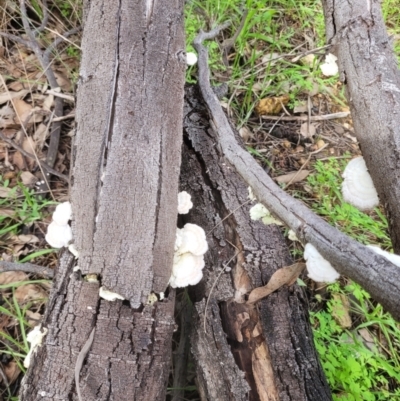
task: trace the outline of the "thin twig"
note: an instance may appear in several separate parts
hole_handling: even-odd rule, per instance
[[[337,112],[339,113],[335,113],[317,116],[283,116],[283,117],[271,115],[262,115],[261,117],[262,119],[271,120],[295,121],[323,121],[327,120],[344,118],[349,116],[351,112]]]
[[[0,131],[0,138],[22,154],[23,155],[36,161],[39,165],[39,166],[48,172],[62,179],[68,183],[69,183],[69,178],[65,175],[61,173],[49,166],[44,162],[40,162],[37,156],[25,151],[24,149],[15,143],[15,142],[8,138]]]
[[[0,261],[0,272],[17,271],[22,271],[28,273],[36,274],[46,278],[53,278],[54,274],[54,270],[47,267],[37,265],[29,263],[18,263],[14,262]]]

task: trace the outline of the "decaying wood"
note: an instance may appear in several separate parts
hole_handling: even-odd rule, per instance
[[[75,246],[81,254],[77,261],[66,250],[62,255],[42,326],[49,330],[36,353],[21,388],[20,401],[77,400],[76,388],[78,384],[84,401],[118,401],[147,400],[164,401],[171,358],[171,343],[174,326],[174,291],[167,292],[163,300],[154,294],[166,291],[171,271],[176,228],[177,200],[182,132],[183,88],[185,70],[183,22],[183,0],[154,3],[150,11],[145,5],[149,2],[124,0],[107,2],[92,0],[85,3],[85,22],[82,46],[83,51],[77,102],[77,128],[74,152],[71,195]],[[100,286],[123,296],[126,300],[107,301],[99,297]],[[92,344],[88,340],[94,327],[95,332]],[[74,373],[79,371],[79,383],[75,382]]]
[[[400,115],[400,74],[397,61],[393,49],[393,44],[386,31],[379,0],[367,0],[343,1],[323,0],[323,4],[326,23],[327,39],[334,45],[331,52],[337,54],[341,80],[346,84],[346,89],[356,136],[361,146],[362,153],[382,203],[387,213],[391,238],[395,252],[400,253]]]
[[[298,286],[283,287],[257,304],[250,305],[246,303],[246,295],[254,288],[266,284],[275,271],[282,267],[292,264],[284,239],[278,227],[273,225],[268,226],[250,220],[247,186],[221,152],[216,136],[209,124],[209,116],[198,91],[192,88],[188,90],[184,116],[185,145],[182,154],[181,189],[191,193],[194,206],[180,223],[190,222],[202,226],[208,235],[209,250],[206,256],[205,276],[201,283],[192,290],[192,297],[195,302],[194,326],[192,330],[192,352],[196,363],[198,384],[201,400],[300,400],[330,400],[331,396],[314,348],[307,313],[307,304]],[[225,266],[234,256],[230,270]],[[206,300],[210,295],[210,301],[206,310]],[[204,318],[206,318],[206,330],[204,330]]]
[[[183,23],[179,0],[153,7],[149,25],[146,21],[146,4],[141,0],[109,2],[100,6],[92,2],[88,12],[86,32],[102,40],[95,40],[89,35],[83,35],[82,50],[86,57],[82,59],[76,118],[78,129],[74,148],[75,152],[71,197],[73,206],[74,222],[73,229],[76,248],[80,251],[79,263],[83,273],[102,274],[102,285],[130,300],[132,307],[138,308],[152,290],[158,293],[165,291],[171,273],[176,226],[174,216],[176,216],[181,136],[182,98],[185,68]]]
[[[398,320],[400,320],[400,282],[398,278],[398,267],[393,264],[386,259],[337,230],[315,214],[302,203],[283,191],[274,182],[256,162],[249,153],[239,146],[231,128],[217,98],[210,87],[207,50],[201,43],[205,40],[213,37],[220,31],[217,29],[207,34],[202,32],[195,40],[195,46],[199,56],[199,84],[206,104],[210,111],[212,123],[217,136],[216,145],[221,147],[223,156],[237,171],[252,189],[255,196],[276,216],[295,232],[297,237],[304,243],[312,243],[323,256],[332,263],[336,270],[363,286],[371,295],[378,302]],[[395,176],[392,182],[397,182]]]

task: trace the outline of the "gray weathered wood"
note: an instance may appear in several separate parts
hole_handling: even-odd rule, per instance
[[[186,64],[184,57],[183,0],[154,3],[149,11],[145,6],[153,2],[138,0],[101,1],[85,1],[83,48],[77,103],[77,128],[74,150],[71,197],[73,214],[73,236],[80,256],[77,261],[66,251],[62,254],[42,325],[49,330],[35,355],[21,387],[20,401],[77,400],[75,374],[78,368],[82,399],[86,401],[149,401],[164,401],[171,358],[171,344],[174,327],[174,290],[162,300],[148,304],[148,294],[166,291],[171,271],[177,220],[177,199],[182,133],[183,88]],[[107,301],[99,297],[100,286],[124,296],[127,301]],[[82,366],[80,354],[95,326],[93,342]],[[81,270],[74,271],[78,264]]]
[[[146,1],[125,1],[117,2],[92,2],[87,14],[87,23],[82,44],[83,53],[78,94],[77,127],[72,179],[73,229],[75,244],[80,254],[79,263],[83,273],[97,273],[102,275],[102,286],[129,299],[133,307],[139,307],[151,290],[158,292],[165,291],[171,272],[176,225],[177,199],[181,136],[182,98],[185,67],[183,25],[180,0],[171,1],[167,6],[163,3],[156,3],[148,23],[146,17]]]
[[[379,0],[356,0],[349,2],[341,0],[323,0],[323,5],[326,23],[327,39],[333,46],[330,52],[337,54],[341,81],[345,83],[356,137],[360,143],[363,156],[370,172],[381,202],[387,213],[391,238],[396,253],[400,254],[400,90],[400,74],[397,60],[393,50],[393,44],[386,31]]]

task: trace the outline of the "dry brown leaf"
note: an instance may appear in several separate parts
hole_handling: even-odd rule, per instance
[[[0,187],[0,198],[5,198],[9,197],[12,190],[11,188],[5,187]]]
[[[16,166],[17,166],[19,170],[23,170],[25,167],[24,159],[22,155],[19,151],[16,151],[12,156],[12,163]]]
[[[342,294],[333,294],[332,297],[335,302],[333,302],[332,311],[332,315],[335,320],[339,325],[340,327],[345,328],[350,328],[352,325],[352,321],[349,312],[350,304],[348,299],[346,295]]]
[[[72,85],[70,79],[68,78],[68,74],[61,71],[55,71],[55,74],[57,83],[61,88],[64,92],[71,92],[72,90]]]
[[[11,244],[19,244],[38,243],[40,240],[35,235],[31,234],[26,235],[22,234],[24,235],[14,235],[10,237],[9,242]]]
[[[0,285],[10,284],[11,283],[25,281],[29,280],[29,278],[27,274],[21,271],[9,271],[11,272],[6,272],[0,273]]]
[[[26,309],[26,313],[25,315],[28,323],[30,327],[34,327],[40,323],[42,319],[42,315],[38,312],[34,312],[28,309],[27,311]]]
[[[13,99],[12,101],[16,114],[15,122],[21,124],[25,123],[32,111],[32,105],[28,104],[28,103],[21,99]]]
[[[33,136],[34,139],[37,147],[37,149],[41,150],[43,147],[46,139],[49,133],[48,128],[45,124],[42,123],[37,126]]]
[[[3,366],[3,370],[7,378],[8,382],[9,386],[10,385],[16,381],[21,372],[15,360],[11,360],[7,365]]]
[[[296,263],[290,266],[286,266],[276,271],[272,276],[267,285],[253,289],[249,295],[248,303],[254,303],[263,298],[267,296],[281,287],[286,284],[288,285],[292,285],[305,267],[305,263]]]
[[[21,90],[17,92],[10,91],[6,92],[0,94],[0,104],[3,104],[13,99],[21,99],[26,96],[29,92],[28,90]]]
[[[257,105],[256,104],[255,110],[258,115],[279,114],[282,110],[284,105],[288,104],[289,100],[289,96],[288,95],[284,95],[279,97],[274,97],[261,99]]]
[[[32,186],[38,181],[37,177],[28,171],[25,171],[21,173],[21,178],[22,182],[24,185],[29,187]]]
[[[310,174],[310,170],[300,170],[302,171],[297,171],[282,175],[274,178],[274,180],[280,183],[286,183],[284,184],[290,183],[288,182],[294,183],[302,181]]]
[[[53,107],[54,101],[54,95],[50,94],[48,95],[47,95],[43,102],[42,106],[44,110],[51,111],[51,107]]]
[[[15,215],[15,211],[13,209],[1,208],[0,209],[0,216],[5,217],[13,217]]]
[[[300,133],[303,137],[308,138],[309,138],[315,135],[316,131],[316,125],[312,123],[308,124],[306,121],[305,123],[301,124],[300,131]]]
[[[40,286],[33,284],[26,284],[18,287],[15,291],[14,295],[19,305],[23,305],[29,302],[36,302],[34,301],[42,302],[47,299],[48,295]]]

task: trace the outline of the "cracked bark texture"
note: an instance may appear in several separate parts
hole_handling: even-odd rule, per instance
[[[175,0],[167,4],[156,2],[148,11],[147,2],[142,0],[90,1],[90,7],[85,11],[86,25],[82,43],[82,59],[78,92],[77,131],[74,149],[71,198],[73,206],[73,228],[75,245],[80,253],[79,264],[84,274],[95,273],[102,275],[102,285],[130,300],[132,307],[138,308],[152,290],[158,293],[165,291],[170,276],[172,264],[176,225],[172,216],[176,215],[180,153],[184,74],[185,68],[182,0]]]
[[[185,69],[183,19],[183,0],[174,0],[167,3],[137,0],[102,1],[92,0],[84,4],[85,27],[82,44],[82,57],[77,104],[77,129],[74,147],[71,198],[73,213],[73,231],[75,244],[81,255],[76,261],[68,251],[62,253],[42,325],[48,332],[36,353],[21,386],[20,401],[77,400],[74,376],[78,356],[94,327],[94,340],[80,372],[80,385],[83,401],[164,400],[170,364],[171,343],[173,330],[174,290],[164,300],[151,304],[147,304],[148,294],[165,291],[171,271],[176,228],[177,201],[182,135],[183,90]],[[126,300],[110,302],[99,298],[99,286],[125,296]],[[88,273],[97,276],[97,280],[88,280]],[[78,263],[81,270],[73,271]]]
[[[400,196],[400,75],[396,58],[394,54],[392,41],[387,34],[381,11],[381,2],[377,0],[357,0],[353,1],[335,0],[323,0],[327,38],[333,47],[330,52],[337,54],[341,81],[346,84],[347,97],[350,107],[356,136],[360,144],[363,155],[382,203],[386,209],[393,246],[396,253],[400,254],[400,205],[398,201]]]
[[[273,225],[268,226],[250,220],[247,186],[223,156],[209,122],[209,117],[198,90],[191,88],[186,91],[184,115],[184,146],[182,154],[181,189],[191,193],[194,206],[190,213],[180,218],[180,225],[188,221],[202,226],[208,234],[209,251],[206,255],[206,265],[204,279],[191,292],[195,303],[194,324],[192,331],[192,352],[196,363],[198,386],[202,400],[279,400],[283,401],[318,400],[331,400],[330,392],[313,345],[312,334],[308,319],[306,302],[300,288],[296,286],[282,288],[257,304],[252,306],[245,303],[245,295],[252,288],[266,284],[274,272],[281,267],[292,264],[285,241],[278,227]],[[222,270],[229,264],[231,271]],[[210,300],[206,310],[206,300],[209,295]]]

